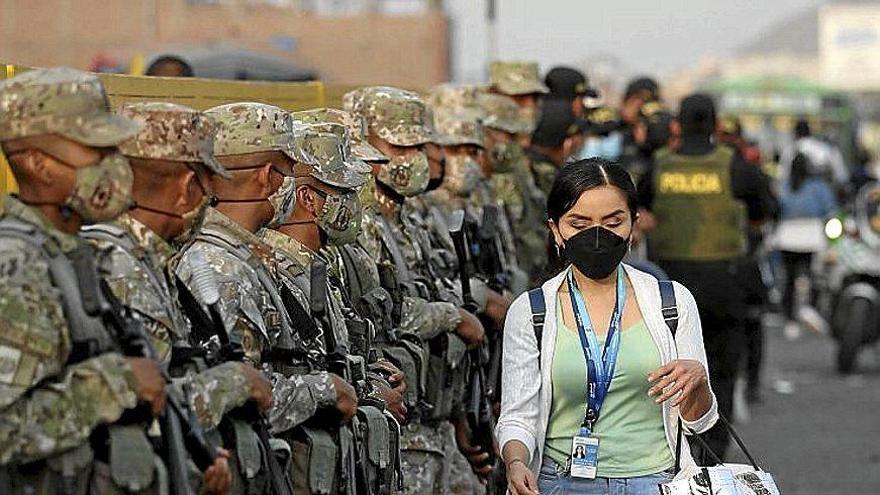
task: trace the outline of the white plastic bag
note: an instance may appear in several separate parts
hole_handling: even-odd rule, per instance
[[[751,466],[738,464],[726,464],[724,465],[704,468],[694,467],[682,470],[673,481],[659,486],[662,495],[780,495],[772,475],[764,471],[756,470]]]

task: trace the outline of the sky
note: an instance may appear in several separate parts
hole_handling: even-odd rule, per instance
[[[558,64],[580,64],[599,55],[610,55],[619,59],[633,72],[664,73],[695,65],[704,57],[731,55],[739,47],[749,43],[771,26],[789,16],[821,6],[823,0],[498,0],[497,36],[499,57],[510,59],[539,59],[543,69]],[[486,0],[446,0],[451,16],[453,77],[462,81],[481,80],[488,46],[484,18]]]

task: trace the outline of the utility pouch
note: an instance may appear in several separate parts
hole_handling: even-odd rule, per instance
[[[22,465],[9,465],[0,467],[0,493],[31,493],[35,495],[85,495],[90,492],[90,487],[93,474],[94,460],[94,452],[87,441],[86,443],[44,461],[38,461]]]
[[[383,355],[395,366],[405,374],[407,381],[407,387],[404,398],[406,406],[410,411],[414,412],[419,402],[419,391],[422,387],[420,381],[420,371],[418,367],[416,359],[412,356],[407,348],[402,346],[389,346],[382,349]]]
[[[260,472],[263,463],[262,454],[259,437],[247,423],[239,420],[233,420],[232,423],[235,438],[234,442],[237,459],[241,472],[245,479],[251,480],[257,477]]]
[[[295,495],[330,495],[335,492],[335,479],[337,470],[338,448],[333,436],[327,431],[300,426],[293,431],[289,439],[293,454],[290,473],[290,477],[293,482]]]
[[[390,412],[386,411],[384,413],[388,425],[390,462],[391,469],[386,471],[386,480],[385,484],[389,487],[392,494],[403,490],[403,481],[401,451],[401,444],[400,435],[401,437],[400,425]]]
[[[390,493],[390,485],[386,485],[386,472],[393,469],[390,448],[390,436],[389,427],[384,413],[378,408],[371,406],[365,406],[358,409],[358,416],[365,432],[363,441],[366,458],[361,460],[366,462],[366,482],[369,492],[376,495]]]
[[[141,425],[112,425],[108,427],[109,439],[109,462],[111,479],[115,485],[129,492],[140,492],[153,485],[155,478],[155,455],[154,450]]]
[[[427,373],[428,363],[428,352],[421,340],[417,336],[411,335],[403,335],[400,340],[400,344],[407,348],[416,363],[419,380],[419,397],[424,397],[426,392]]]

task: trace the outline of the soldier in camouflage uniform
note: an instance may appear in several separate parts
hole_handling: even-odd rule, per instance
[[[314,356],[306,351],[315,347],[307,339],[319,339],[321,335],[300,335],[294,326],[276,282],[276,269],[271,248],[254,235],[259,229],[278,224],[288,216],[293,205],[291,191],[294,187],[293,168],[297,155],[294,151],[294,130],[289,114],[280,108],[256,103],[235,103],[211,109],[205,112],[221,126],[214,142],[214,155],[233,176],[229,181],[215,177],[211,185],[217,197],[217,207],[209,209],[203,227],[182,254],[176,274],[192,289],[202,256],[215,274],[221,296],[219,310],[228,332],[240,340],[247,359],[270,375],[273,383],[273,405],[268,418],[275,432],[288,432],[323,409],[337,410],[344,421],[353,416],[356,402],[353,389],[337,375],[323,371],[311,372]],[[304,295],[299,291],[288,304],[305,301]],[[200,291],[192,290],[198,299]]]
[[[361,211],[358,190],[365,182],[367,166],[351,156],[349,129],[340,124],[323,122],[307,125],[297,139],[297,150],[302,155],[295,168],[297,184],[294,193],[297,202],[293,214],[275,229],[262,231],[261,237],[272,247],[285,283],[295,285],[307,294],[308,303],[305,309],[325,336],[323,349],[327,367],[341,372],[357,389],[359,401],[358,413],[352,424],[354,442],[345,443],[344,450],[350,452],[348,459],[357,461],[355,466],[342,462],[341,469],[350,476],[340,479],[354,483],[357,476],[357,491],[365,495],[391,493],[396,487],[396,460],[399,456],[399,431],[398,420],[403,421],[406,415],[401,392],[392,392],[391,384],[381,375],[374,373],[377,363],[371,363],[372,324],[359,317],[345,300],[340,281],[327,273],[328,260],[321,248],[327,245],[343,246],[354,241],[360,228]],[[398,388],[406,389],[401,372],[384,361],[384,370],[392,369],[390,377]],[[315,111],[293,116],[310,120],[319,118]],[[385,396],[395,402],[386,416]],[[323,470],[329,466],[318,465]],[[398,419],[391,416],[393,410]]]
[[[514,101],[506,96],[491,94],[482,94],[479,98],[479,104],[485,114],[483,125],[487,157],[491,167],[490,187],[508,215],[519,267],[529,276],[529,286],[534,286],[542,274],[546,252],[545,220],[546,216],[546,197],[535,183],[525,151],[515,137],[524,132],[531,132],[529,122],[523,120]]]
[[[317,131],[333,133],[341,139],[342,159],[352,170],[362,176],[364,182],[355,189],[358,195],[357,230],[348,242],[333,241],[325,235],[320,235],[322,254],[328,263],[330,282],[339,286],[330,294],[341,296],[340,304],[344,307],[347,321],[355,328],[369,328],[368,332],[355,331],[350,337],[352,342],[351,351],[363,358],[373,372],[383,376],[383,380],[377,382],[382,390],[382,398],[397,420],[403,422],[407,416],[401,399],[406,387],[404,374],[391,363],[377,354],[376,349],[371,343],[375,339],[376,323],[368,315],[360,314],[357,307],[343,292],[344,281],[339,248],[355,249],[359,247],[355,241],[360,229],[360,222],[363,217],[363,209],[371,207],[375,197],[375,179],[372,174],[371,162],[387,162],[389,158],[365,141],[365,130],[364,121],[343,110],[324,108],[292,113],[294,120],[312,124]],[[308,175],[314,174],[314,168],[309,168]]]
[[[123,143],[119,148],[131,163],[134,174],[134,190],[135,208],[111,223],[97,224],[84,228],[82,236],[95,241],[104,254],[108,283],[115,294],[150,333],[161,359],[174,376],[185,376],[182,386],[193,403],[200,421],[205,428],[213,430],[227,413],[251,400],[267,410],[271,399],[271,383],[248,363],[229,362],[207,369],[200,361],[186,358],[199,343],[180,305],[173,270],[176,252],[172,244],[183,245],[201,228],[211,195],[211,182],[214,174],[228,179],[229,173],[213,157],[213,140],[217,127],[211,119],[190,108],[167,103],[139,103],[125,106],[119,113],[145,125],[138,136]]]
[[[490,76],[489,89],[492,93],[509,96],[514,99],[519,108],[520,116],[523,120],[530,122],[533,128],[538,122],[541,114],[542,102],[542,96],[548,93],[548,89],[540,78],[538,64],[534,62],[514,61],[495,61],[490,64]],[[525,133],[518,135],[521,144],[527,147],[529,136]]]
[[[444,84],[433,89],[429,98],[434,117],[435,141],[444,155],[442,180],[438,188],[421,197],[413,198],[407,202],[409,223],[417,227],[422,217],[429,223],[418,230],[433,232],[432,239],[441,243],[433,248],[435,253],[444,250],[455,251],[447,229],[453,210],[463,210],[466,214],[466,221],[474,230],[479,229],[482,206],[491,199],[480,193],[485,193],[483,137],[480,121],[482,115],[477,104],[478,91],[476,87]],[[480,479],[489,480],[494,468],[486,463],[490,455],[473,443],[462,403],[454,412],[451,423],[447,425],[447,477],[451,494],[479,494],[486,490]],[[492,323],[491,328],[497,331],[501,329],[510,300],[489,287],[484,278],[475,275],[469,281],[476,310],[485,317],[483,321]],[[452,253],[452,276],[456,281],[457,296],[462,296],[458,279],[458,261]],[[443,230],[435,231],[439,226]]]
[[[458,389],[437,383],[435,371],[443,372],[463,359],[465,346],[477,346],[482,341],[484,330],[473,314],[458,308],[454,303],[442,300],[444,293],[430,274],[426,251],[430,249],[422,240],[412,236],[413,230],[406,227],[401,206],[407,197],[413,197],[424,191],[428,182],[428,164],[424,148],[433,136],[428,113],[422,100],[415,94],[394,88],[375,87],[360,89],[346,98],[349,109],[367,120],[370,144],[392,158],[390,162],[376,167],[378,213],[369,211],[364,217],[364,233],[361,240],[368,252],[380,253],[379,270],[393,270],[403,287],[390,287],[392,295],[403,292],[401,327],[420,336],[424,342],[435,341],[448,345],[446,353],[429,353],[432,372],[424,387],[424,399],[430,407],[422,406],[403,433],[403,456],[406,493],[432,492],[448,493],[443,468],[443,460],[449,439],[446,425]]]
[[[141,424],[113,425],[127,411],[144,401],[157,416],[165,407],[164,383],[159,362],[145,358],[127,358],[118,353],[113,330],[107,320],[87,313],[82,291],[88,290],[88,296],[104,299],[96,282],[100,278],[94,265],[94,250],[74,236],[82,224],[109,221],[125,210],[131,202],[132,170],[115,146],[139,132],[141,126],[127,118],[111,115],[102,85],[95,76],[68,69],[34,70],[0,83],[0,143],[19,185],[18,197],[6,196],[0,211],[0,428],[0,490],[4,493],[143,493],[164,490],[156,474],[153,451]],[[107,448],[91,449],[104,441],[119,448],[142,447],[146,465],[112,474]],[[128,441],[116,443],[121,433]]]

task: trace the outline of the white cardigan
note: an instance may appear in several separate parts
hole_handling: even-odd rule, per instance
[[[502,394],[501,413],[496,426],[496,433],[501,450],[511,440],[521,441],[529,450],[529,466],[536,474],[540,469],[552,399],[551,371],[557,336],[556,313],[557,291],[565,279],[567,269],[542,285],[546,308],[546,315],[542,340],[540,369],[528,293],[521,294],[512,304],[507,312],[503,341]],[[687,359],[696,360],[707,366],[699,315],[693,295],[682,284],[674,284],[679,313],[679,322],[674,342],[661,313],[661,302],[657,278],[624,264],[644,320],[665,364],[675,359]],[[663,406],[665,433],[671,452],[674,457],[677,438],[678,409],[670,407],[668,400]],[[701,418],[692,422],[684,420],[685,425],[699,434],[712,427],[718,419],[717,402],[713,392],[711,409]],[[682,441],[682,468],[695,465],[687,441]]]

